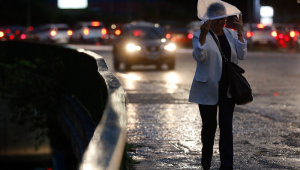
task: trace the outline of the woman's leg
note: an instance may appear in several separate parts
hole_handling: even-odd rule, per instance
[[[219,148],[220,152],[221,166],[220,170],[232,170],[233,168],[233,142],[232,125],[233,113],[235,106],[235,105],[234,101],[226,96],[220,96],[219,101],[219,121],[220,135]]]
[[[217,117],[216,119],[217,111],[217,105],[200,105],[199,103],[199,108],[201,117],[202,119],[202,123],[201,140],[203,145],[202,150],[202,158],[201,163],[203,168],[208,168],[210,167],[213,153],[213,148],[215,135],[217,124]]]

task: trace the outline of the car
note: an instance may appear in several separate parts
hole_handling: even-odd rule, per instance
[[[190,47],[192,46],[192,42],[193,34],[192,34],[187,26],[177,21],[169,20],[171,21],[166,20],[168,21],[160,21],[160,25],[165,32],[166,34],[166,38],[170,40],[172,42],[176,44],[176,46],[185,47]]]
[[[103,43],[105,42],[105,38],[107,34],[107,30],[102,22],[98,21],[93,21],[89,22],[79,22],[74,25],[73,30],[73,34],[71,39],[73,43]]]
[[[111,26],[107,28],[107,34],[105,36],[105,44],[113,44],[113,43],[117,37],[121,34],[121,30],[122,26],[126,24],[127,23],[114,23],[110,25]]]
[[[300,41],[299,36],[300,29],[298,24],[280,24],[279,27],[278,24],[275,25],[276,29],[279,29],[283,31],[279,32],[278,30],[278,40],[279,38],[281,40],[281,44],[287,48],[287,49],[292,50],[299,50]]]
[[[0,27],[0,41],[6,41],[8,38],[6,32],[6,28],[4,27]]]
[[[260,23],[244,23],[244,29],[243,27],[244,33],[243,31],[244,36],[247,41],[248,47],[252,48],[255,47],[269,47],[272,49],[276,49],[279,47],[277,37],[276,39],[277,34],[276,29],[274,26],[275,25],[264,25]]]
[[[0,39],[4,41],[5,40],[9,40],[7,41],[14,40],[25,40],[26,38],[26,27],[18,25],[10,25],[12,26],[8,26],[0,27]]]
[[[115,71],[120,69],[120,64],[123,63],[124,65],[124,70],[130,70],[132,65],[139,64],[147,65],[151,64],[155,64],[159,69],[163,64],[167,64],[169,70],[173,70],[175,67],[175,53],[176,45],[165,38],[166,34],[164,33],[163,29],[156,24],[145,22],[134,23],[126,24],[121,30],[121,34],[116,40],[113,45],[113,59]]]
[[[187,24],[187,26],[186,26],[189,31],[189,33],[193,35],[193,34],[199,30],[200,30],[201,25],[201,21],[199,20],[194,20],[196,21],[192,21]]]
[[[69,43],[71,36],[73,33],[72,31],[67,24],[62,23],[59,23],[55,24],[46,24],[38,26],[35,31],[35,39],[41,42],[60,43]]]

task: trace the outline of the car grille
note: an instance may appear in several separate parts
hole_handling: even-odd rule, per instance
[[[158,46],[146,46],[147,51],[151,52],[158,51],[159,51],[160,47]]]

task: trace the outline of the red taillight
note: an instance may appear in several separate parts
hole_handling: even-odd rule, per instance
[[[56,36],[57,32],[54,30],[53,29],[50,33],[51,36]]]
[[[272,31],[271,34],[273,37],[277,37],[277,32],[276,31]]]
[[[12,40],[14,39],[14,36],[12,35],[10,35],[9,39]]]
[[[277,36],[281,39],[283,39],[284,38],[283,34],[279,34],[279,36]]]
[[[263,24],[257,24],[257,28],[260,28],[261,29],[265,27]]]
[[[84,36],[85,35],[88,35],[90,32],[91,31],[87,28],[86,27],[83,31]]]
[[[100,22],[95,21],[90,24],[93,26],[100,26]]]
[[[171,38],[171,34],[167,33],[169,34],[166,34],[166,38],[169,39]]]
[[[121,34],[121,30],[117,29],[119,30],[115,30],[115,35],[120,35]]]
[[[295,31],[291,31],[290,33],[290,37],[292,37],[292,38],[296,36],[296,35]]]
[[[295,31],[295,36],[299,36],[299,32],[297,31]]]
[[[19,35],[20,33],[19,29],[18,31],[17,29],[15,32],[16,35]]]
[[[235,31],[235,29],[231,28],[231,30]]]
[[[2,31],[0,31],[0,38],[4,37],[4,32]]]
[[[193,34],[190,33],[186,36],[190,39],[194,38],[193,37]]]
[[[34,28],[31,26],[29,27],[29,31],[33,31]]]
[[[101,31],[102,35],[106,35],[107,34],[107,30],[104,28],[102,28]]]
[[[26,35],[25,34],[21,34],[20,38],[24,40],[25,38],[26,40]]]
[[[6,29],[5,33],[6,31],[6,33],[10,33],[10,29]]]
[[[286,34],[284,37],[285,41],[289,41],[289,38]]]
[[[281,39],[279,42],[280,44],[284,44],[285,43],[284,40]]]
[[[70,37],[73,33],[72,30],[68,30],[67,33]]]
[[[246,37],[250,38],[251,37],[255,34],[254,33],[250,31],[247,31],[246,33]]]

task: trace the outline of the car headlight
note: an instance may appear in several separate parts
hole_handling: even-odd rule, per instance
[[[139,46],[137,46],[133,44],[128,44],[126,47],[127,50],[131,52],[136,51],[142,50],[141,49],[141,47]]]
[[[163,48],[166,50],[170,51],[174,51],[176,49],[176,45],[173,43],[171,43],[167,45]]]

